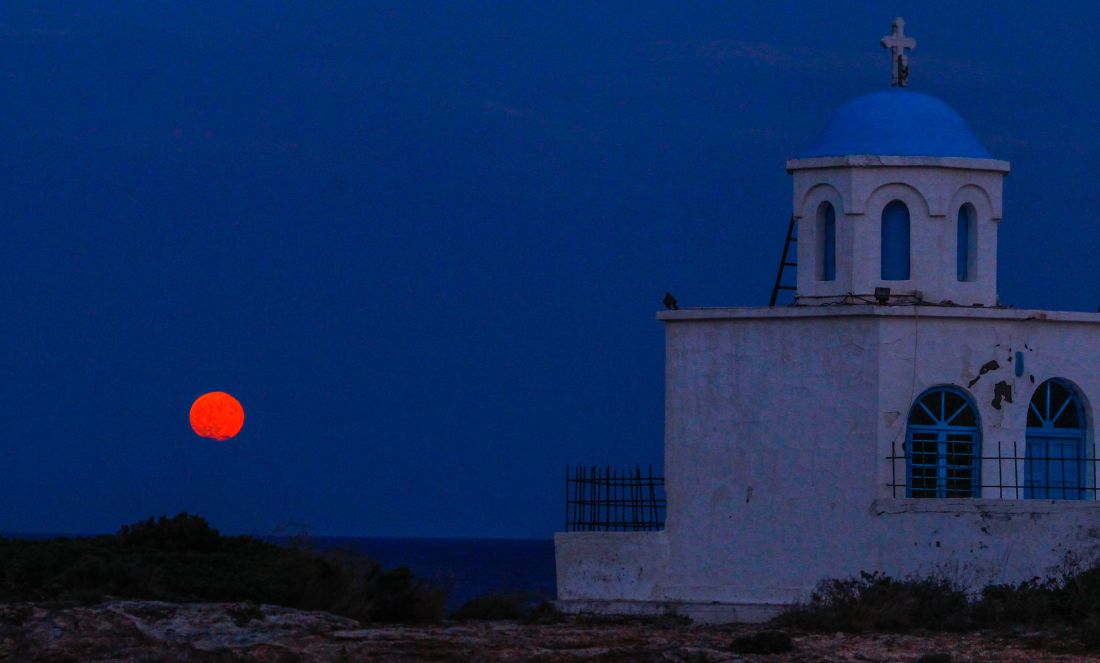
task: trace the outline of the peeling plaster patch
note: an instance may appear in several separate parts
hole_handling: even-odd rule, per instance
[[[995,360],[991,360],[984,364],[979,370],[979,375],[969,382],[968,388],[972,388],[979,380],[981,376],[989,372],[1000,368],[1000,364]]]
[[[1012,387],[1007,382],[1002,380],[994,385],[994,397],[991,405],[996,409],[1000,411],[1002,400],[1006,403],[1012,403]]]
[[[884,422],[887,427],[893,426],[900,416],[900,412],[894,411],[889,411],[884,413]]]

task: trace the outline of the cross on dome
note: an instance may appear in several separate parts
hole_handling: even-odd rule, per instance
[[[892,23],[892,34],[882,38],[881,43],[884,48],[890,49],[892,65],[892,86],[899,87],[906,87],[909,71],[907,55],[905,51],[915,49],[916,45],[916,40],[904,34],[904,26],[905,22],[903,18],[897,16]]]

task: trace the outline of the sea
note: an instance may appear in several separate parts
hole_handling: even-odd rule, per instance
[[[552,539],[372,538],[354,538],[311,536],[303,542],[308,547],[320,552],[344,550],[362,554],[388,568],[407,566],[418,577],[449,590],[447,603],[450,610],[456,609],[468,600],[489,594],[502,593],[521,594],[532,602],[554,599],[555,593],[554,547]],[[276,543],[288,543],[284,537],[264,537]]]

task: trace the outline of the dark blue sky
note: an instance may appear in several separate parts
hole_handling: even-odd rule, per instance
[[[224,531],[263,533],[285,522],[304,523],[316,534],[547,537],[562,524],[566,464],[662,464],[663,330],[653,316],[668,289],[685,305],[765,305],[790,210],[790,182],[783,161],[810,146],[832,109],[856,95],[889,87],[889,59],[877,42],[900,13],[919,46],[911,57],[911,88],[938,96],[960,112],[994,155],[1012,161],[1001,233],[1000,298],[1021,307],[1095,310],[1100,301],[1095,264],[1100,245],[1095,216],[1100,150],[1100,4],[1008,5],[996,13],[977,2],[797,3],[213,2],[26,1],[0,4],[0,301],[5,319],[0,357],[0,531],[109,531],[138,518],[184,510],[204,515]],[[208,390],[229,390],[247,407],[245,430],[230,444],[198,439],[186,424],[191,400]]]

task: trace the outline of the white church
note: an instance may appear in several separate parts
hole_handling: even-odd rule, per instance
[[[574,531],[555,534],[558,604],[565,611],[648,613],[675,610],[701,621],[761,621],[808,596],[820,580],[878,570],[896,578],[944,574],[977,590],[988,583],[1021,581],[1051,573],[1069,554],[1090,560],[1100,554],[1100,521],[1094,439],[1100,390],[1100,314],[1016,309],[1000,305],[997,292],[997,244],[1003,216],[1002,189],[1010,164],[991,156],[957,113],[937,98],[907,90],[907,50],[915,46],[899,18],[884,41],[893,62],[893,88],[859,97],[836,110],[816,145],[786,164],[793,179],[791,253],[783,262],[798,264],[793,306],[685,309],[659,312],[666,331],[665,480],[668,513],[659,531]]]

